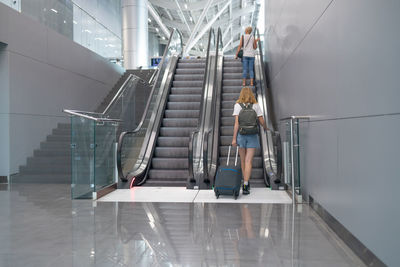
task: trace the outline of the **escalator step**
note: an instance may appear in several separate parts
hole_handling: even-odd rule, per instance
[[[222,101],[237,101],[240,95],[240,93],[223,93],[222,96]]]
[[[202,74],[175,74],[174,77],[174,81],[203,81],[204,77],[204,75]]]
[[[232,66],[228,67],[224,66],[223,72],[225,73],[223,74],[228,73],[238,73],[242,74],[242,65],[238,66]]]
[[[200,108],[200,102],[187,102],[183,103],[175,102],[168,102],[167,104],[167,108],[170,110],[199,110]]]
[[[201,81],[173,81],[173,87],[202,87],[203,83],[203,80],[199,80]]]
[[[169,101],[172,102],[200,102],[201,98],[201,95],[199,94],[185,94],[181,95],[171,94],[169,97]]]
[[[196,94],[201,95],[202,91],[202,87],[198,87],[178,88],[172,87],[171,90],[171,94],[175,95],[192,94]]]
[[[238,86],[242,84],[242,79],[227,79],[225,80],[224,78],[223,82],[223,86]]]
[[[240,85],[241,86],[224,86],[222,90],[223,93],[238,93],[240,94],[242,88],[244,88]]]
[[[195,127],[197,126],[198,120],[197,118],[164,118],[162,122],[162,126],[165,127]]]
[[[190,136],[191,133],[196,130],[196,127],[161,127],[160,130],[160,136],[165,137],[186,137]]]
[[[221,117],[230,117],[234,115],[232,115],[233,113],[233,107],[229,109],[222,109],[221,112]]]
[[[165,118],[196,118],[196,120],[199,116],[199,110],[168,110],[168,108],[165,112]]]
[[[189,172],[188,170],[180,169],[173,170],[159,169],[150,169],[149,174],[149,178],[152,179],[160,179],[174,181],[185,179],[184,180],[186,183],[186,180],[189,176]]]
[[[242,79],[242,72],[240,72],[228,73],[224,72],[223,77],[224,81],[226,79]]]
[[[176,69],[176,74],[200,74],[204,75],[205,71],[204,68],[197,68],[193,69],[187,68],[189,69]]]
[[[198,62],[194,63],[193,62],[187,63],[182,63],[178,62],[177,67],[177,69],[200,69],[204,70],[205,68],[205,62],[197,63]]]
[[[229,116],[231,117],[221,117],[220,122],[222,126],[232,126],[232,127],[234,126],[234,122],[235,120],[233,116]]]
[[[171,147],[171,149],[174,149],[176,147],[187,147],[189,143],[189,137],[158,137],[157,142],[157,146],[162,147]]]
[[[236,102],[236,101],[222,101],[222,103],[221,108],[224,109],[232,109],[232,111],[234,106]]]
[[[175,147],[171,149],[170,147],[156,147],[155,150],[154,156],[157,157],[166,157],[183,158],[187,158],[188,156],[188,148],[186,147]]]
[[[188,159],[186,158],[158,158],[158,157],[152,159],[152,168],[155,169],[168,169],[166,170],[175,169],[187,169],[188,167]]]
[[[253,168],[261,168],[263,167],[262,158],[260,157],[254,157],[253,160]],[[219,164],[220,166],[224,166],[226,165],[227,157],[220,157],[219,160]],[[230,164],[234,164],[234,157],[231,156],[230,159]],[[239,162],[239,159],[238,160]]]
[[[221,157],[227,157],[229,149],[228,151],[228,147],[230,146],[220,146],[219,151],[220,158]],[[262,155],[261,153],[261,149],[259,148],[257,149],[256,149],[255,153],[255,157],[257,157]],[[231,157],[234,157],[235,152],[233,151],[231,151]]]

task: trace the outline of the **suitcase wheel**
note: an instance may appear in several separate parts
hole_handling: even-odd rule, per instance
[[[239,191],[235,191],[234,193],[234,197],[236,201],[239,195]]]
[[[216,191],[215,194],[216,198],[218,199],[220,195],[218,191]]]

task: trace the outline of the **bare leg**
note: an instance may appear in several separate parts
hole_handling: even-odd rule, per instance
[[[242,86],[245,86],[246,84],[246,80],[247,79],[243,78]]]
[[[245,182],[249,181],[251,175],[252,167],[252,163],[256,148],[248,148],[246,149],[245,158],[245,165],[244,180]]]
[[[253,86],[254,84],[254,79],[250,79],[250,85]]]
[[[244,178],[245,168],[245,164],[246,152],[246,148],[240,148],[239,146],[239,152],[241,164],[242,174]]]

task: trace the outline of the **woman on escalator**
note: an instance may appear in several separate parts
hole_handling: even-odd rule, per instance
[[[243,80],[242,85],[246,87],[246,81],[247,75],[249,72],[250,78],[250,86],[254,86],[254,65],[255,55],[257,47],[257,43],[260,39],[259,38],[255,39],[253,35],[251,35],[252,29],[252,27],[247,27],[245,30],[245,34],[241,37],[239,45],[236,54],[236,60],[239,56],[239,53],[243,47],[242,56],[242,62],[243,74],[242,76]]]
[[[233,115],[235,120],[234,127],[232,145],[235,146],[239,145],[239,153],[241,161],[241,167],[244,181],[243,186],[243,194],[248,195],[250,192],[250,185],[249,180],[251,175],[253,159],[256,149],[260,147],[257,121],[262,125],[265,130],[267,130],[262,111],[256,100],[251,88],[245,86],[241,91],[239,98],[235,103]]]

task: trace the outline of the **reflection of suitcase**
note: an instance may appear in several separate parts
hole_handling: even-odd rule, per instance
[[[242,172],[240,166],[237,166],[238,152],[238,145],[236,150],[235,165],[233,166],[229,166],[229,161],[231,149],[231,146],[229,146],[227,162],[227,166],[219,166],[217,171],[216,176],[214,187],[214,191],[217,198],[219,198],[219,195],[233,195],[236,200],[239,195],[242,177]]]

